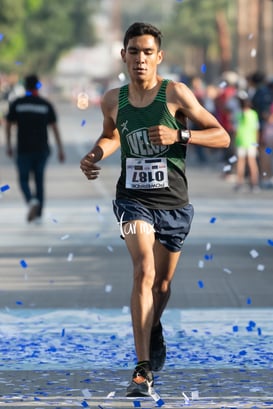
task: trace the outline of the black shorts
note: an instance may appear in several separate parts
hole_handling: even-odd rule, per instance
[[[169,251],[174,252],[181,251],[184,241],[189,233],[194,213],[193,205],[189,204],[181,208],[168,210],[160,209],[151,209],[144,207],[140,202],[123,199],[118,199],[113,201],[113,210],[120,226],[127,222],[137,220],[143,220],[151,225],[155,234],[155,238],[159,240]],[[122,235],[124,239],[124,232]]]

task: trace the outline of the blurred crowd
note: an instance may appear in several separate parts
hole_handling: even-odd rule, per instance
[[[241,77],[234,72],[224,72],[218,84],[206,84],[201,77],[197,76],[190,79],[190,87],[201,104],[215,116],[230,135],[231,139],[230,147],[222,151],[220,160],[223,161],[223,177],[234,181],[234,190],[240,190],[249,189],[253,191],[259,191],[259,189],[266,189],[273,188],[273,77],[268,79],[264,73],[256,71],[245,77]],[[211,152],[205,148],[195,147],[196,158],[199,164],[204,164],[211,160]]]
[[[227,180],[234,181],[234,187],[236,191],[247,189],[254,191],[273,188],[273,77],[269,78],[262,72],[255,71],[246,77],[239,76],[236,72],[230,71],[223,73],[218,81],[214,83],[206,83],[202,76],[195,76],[186,81],[201,104],[216,117],[230,135],[231,139],[230,147],[222,151],[217,159],[215,153],[208,149],[198,146],[192,148],[196,162],[200,165],[215,161],[223,163],[222,176]],[[24,94],[24,88],[16,74],[0,75],[0,125],[4,119],[9,103],[16,98]],[[199,127],[196,123],[191,127]]]

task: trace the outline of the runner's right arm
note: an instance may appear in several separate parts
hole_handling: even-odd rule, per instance
[[[104,159],[112,154],[119,148],[120,144],[120,140],[119,133],[116,127],[115,123],[115,119],[117,111],[117,95],[118,90],[111,90],[105,94],[102,100],[101,107],[103,115],[103,130],[101,135],[93,147],[82,159],[80,163],[80,167],[83,172],[88,179],[91,180],[98,178],[100,167],[96,165],[97,162]]]

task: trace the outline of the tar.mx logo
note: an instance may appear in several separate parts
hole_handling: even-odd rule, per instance
[[[144,221],[128,221],[124,220],[124,212],[123,212],[120,219],[119,224],[120,231],[121,237],[125,238],[125,236],[139,233],[142,234],[146,234],[155,233],[155,231],[154,226]]]

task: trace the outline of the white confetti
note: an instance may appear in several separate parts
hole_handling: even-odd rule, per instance
[[[81,391],[82,393],[85,398],[89,398],[92,397],[92,393],[87,389],[82,389]]]
[[[255,259],[256,258],[260,255],[259,254],[255,249],[253,249],[248,253],[252,256],[251,257]]]
[[[130,310],[129,306],[123,306],[122,311],[122,313],[127,314],[128,314]]]
[[[257,270],[260,271],[264,271],[265,270],[265,266],[261,264],[260,263],[257,267]]]
[[[109,284],[105,286],[105,291],[106,293],[110,293],[112,290],[112,285]]]
[[[198,267],[201,268],[199,269],[204,268],[204,261],[203,260],[199,260],[198,265]]]
[[[66,240],[71,236],[68,234],[64,235],[61,237],[61,240]]]
[[[252,49],[250,54],[252,58],[255,58],[257,54],[257,50],[254,48]]]
[[[237,162],[237,158],[236,155],[234,155],[228,159],[229,163],[232,164]]]
[[[52,251],[52,247],[49,247],[48,249],[48,253],[49,255]]]
[[[229,172],[231,169],[231,165],[225,165],[223,168],[223,172]]]
[[[220,88],[225,88],[227,85],[227,81],[221,81],[219,85]]]
[[[206,251],[209,251],[211,248],[211,243],[208,242],[206,245]]]
[[[73,260],[74,256],[74,254],[73,253],[69,253],[67,259],[68,262],[71,262]]]
[[[194,401],[194,399],[199,399],[199,392],[197,389],[196,391],[192,391],[191,393],[191,397]]]
[[[107,245],[107,249],[111,252],[115,251],[114,250],[113,247],[109,245],[108,247]]]
[[[122,72],[118,75],[118,79],[122,82],[124,82],[126,79],[126,75]]]
[[[226,268],[224,268],[223,271],[228,274],[232,274],[232,271],[230,269]]]
[[[110,392],[106,397],[107,399],[111,399],[111,398],[115,397],[116,392],[114,391]]]

